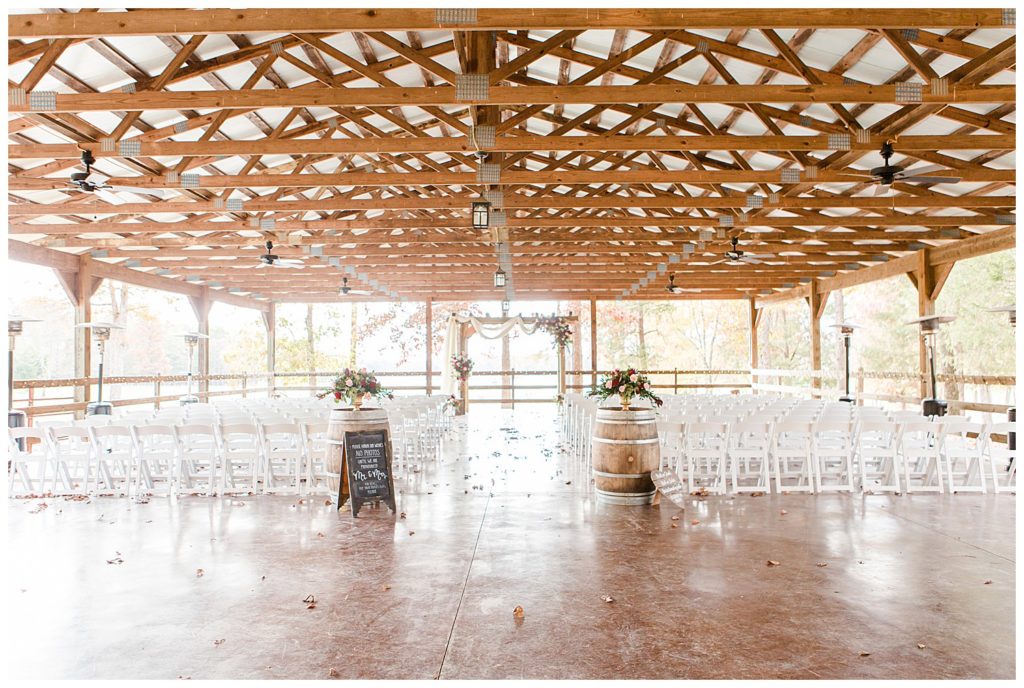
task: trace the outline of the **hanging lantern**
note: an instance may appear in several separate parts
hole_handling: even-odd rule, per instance
[[[472,204],[472,224],[474,229],[485,229],[489,227],[490,209],[490,204],[486,201],[474,201]]]
[[[494,288],[504,288],[506,285],[506,273],[499,267],[494,274]]]

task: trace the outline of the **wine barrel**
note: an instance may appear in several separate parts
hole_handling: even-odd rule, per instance
[[[390,440],[390,432],[386,410],[380,408],[364,408],[357,410],[350,407],[332,409],[329,420],[325,461],[332,501],[337,500],[339,489],[339,481],[345,477],[340,475],[341,469],[344,436],[346,432],[363,432],[387,430]]]
[[[631,408],[628,412],[615,408],[601,408],[597,410],[592,439],[592,462],[598,502],[621,505],[639,505],[652,503],[655,487],[649,473],[660,468],[660,451],[655,412],[651,409]]]

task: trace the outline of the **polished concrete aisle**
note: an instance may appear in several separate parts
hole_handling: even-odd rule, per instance
[[[596,505],[587,479],[560,453],[554,412],[546,407],[507,413],[484,408],[459,421],[441,460],[406,481],[398,502],[404,518],[368,508],[355,520],[324,505],[323,497],[151,498],[146,504],[115,498],[11,500],[8,507],[8,655],[10,678],[959,678],[1012,678],[1015,673],[1014,495],[692,497],[686,509]]]

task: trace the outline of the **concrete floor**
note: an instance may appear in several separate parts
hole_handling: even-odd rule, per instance
[[[1013,678],[1015,674],[1015,496],[1005,495],[694,497],[685,509],[596,505],[588,481],[559,453],[556,427],[548,406],[509,413],[483,409],[460,421],[441,461],[406,483],[398,505],[405,519],[395,519],[384,509],[338,515],[319,498],[260,496],[231,499],[153,497],[147,504],[109,497],[80,502],[59,499],[8,502],[8,661],[10,678],[536,678]],[[524,608],[524,619],[512,617],[517,604]]]

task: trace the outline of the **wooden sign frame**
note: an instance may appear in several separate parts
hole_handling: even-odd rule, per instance
[[[382,502],[390,509],[392,513],[397,513],[393,476],[391,443],[389,429],[383,429],[358,432],[345,432],[341,440],[342,456],[342,464],[340,470],[338,505],[339,509],[348,501],[352,502],[350,507],[353,518],[357,517],[358,512],[363,504]],[[362,438],[369,439],[383,436],[383,446],[387,475],[387,496],[366,498],[356,496],[357,486],[360,480],[354,473],[354,469],[349,457],[353,442]]]

